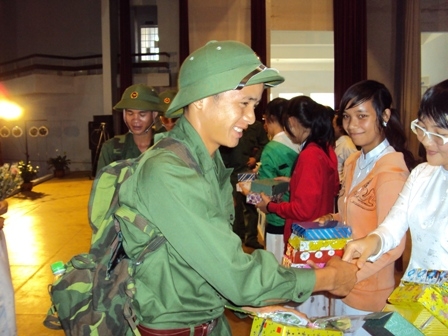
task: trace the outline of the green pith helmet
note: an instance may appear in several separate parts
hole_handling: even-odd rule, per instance
[[[164,114],[166,112],[177,93],[177,90],[167,90],[159,94],[160,99]],[[183,108],[179,108],[178,110],[171,112],[169,118],[179,118],[183,113]]]
[[[124,92],[121,99],[114,107],[115,110],[119,110],[130,109],[148,111],[154,111],[163,112],[162,108],[160,104],[160,99],[157,93],[154,88],[148,86],[143,84],[136,84],[128,87]]]
[[[235,41],[210,41],[204,46],[193,52],[183,63],[180,70],[178,84],[179,90],[165,114],[165,116],[170,118],[174,112],[198,100],[223,92],[230,90],[240,89],[247,85],[264,83],[266,87],[273,87],[283,82],[284,78],[280,76],[277,70],[263,65],[253,50],[245,44]]]

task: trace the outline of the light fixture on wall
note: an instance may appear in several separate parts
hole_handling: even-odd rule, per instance
[[[15,137],[21,137],[23,135],[23,131],[21,127],[17,126],[14,126],[12,129],[12,135]]]
[[[0,130],[0,136],[4,138],[9,137],[11,132],[9,128],[5,126],[3,126]]]
[[[33,127],[29,128],[28,133],[31,137],[37,137],[39,135],[39,131],[37,127],[35,126],[31,126]]]
[[[46,136],[49,134],[49,131],[47,127],[45,126],[41,126],[40,128],[39,126],[38,132],[39,136],[45,137]]]

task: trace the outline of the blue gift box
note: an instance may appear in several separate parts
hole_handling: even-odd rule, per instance
[[[317,222],[307,222],[293,223],[292,228],[293,233],[300,237],[310,240],[321,240],[330,239],[347,238],[351,237],[352,231],[350,227],[343,224],[337,221],[328,221],[322,224]]]
[[[255,180],[257,177],[257,173],[251,172],[245,172],[243,173],[238,173],[237,176],[238,182],[251,181]]]

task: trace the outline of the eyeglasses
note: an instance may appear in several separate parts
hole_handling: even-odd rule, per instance
[[[430,132],[425,129],[417,124],[418,120],[419,119],[415,119],[415,120],[411,122],[411,129],[416,135],[420,142],[425,136],[426,136],[435,143],[439,146],[446,145],[444,144],[448,143],[448,138],[432,132]]]

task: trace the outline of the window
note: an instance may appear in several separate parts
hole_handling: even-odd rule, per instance
[[[288,100],[297,96],[300,96],[304,94],[302,93],[279,93],[279,97],[283,98],[288,99]]]
[[[159,41],[158,28],[157,26],[144,26],[146,27],[141,27],[140,32],[141,38],[140,36],[141,42],[141,53],[159,53],[159,49],[158,45]],[[141,61],[159,61],[159,55],[146,55],[141,57]]]
[[[311,93],[310,96],[313,100],[323,105],[331,107],[333,110],[334,108],[334,93]]]

